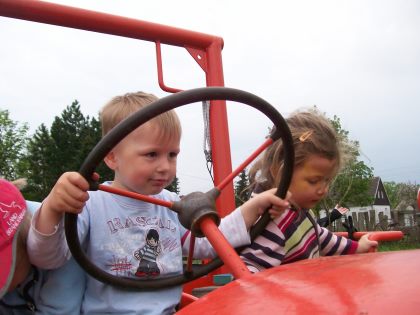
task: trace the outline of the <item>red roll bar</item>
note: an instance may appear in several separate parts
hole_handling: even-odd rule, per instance
[[[0,16],[72,28],[148,41],[154,42],[160,50],[160,44],[166,44],[185,48],[197,62],[205,73],[207,86],[224,86],[224,81],[221,51],[223,47],[223,39],[220,37],[125,17],[35,0],[0,0]],[[210,101],[210,137],[212,149],[214,184],[217,185],[232,172],[226,105],[226,101]],[[219,213],[222,217],[235,208],[233,184],[231,183],[225,187],[220,196],[216,201]],[[158,74],[160,86],[167,91],[174,92],[180,89],[167,88],[163,83],[163,72],[161,68],[160,56],[158,56]]]

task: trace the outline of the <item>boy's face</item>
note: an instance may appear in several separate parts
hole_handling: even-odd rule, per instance
[[[291,183],[289,190],[292,194],[291,199],[302,208],[309,209],[314,207],[328,193],[329,185],[335,173],[336,161],[327,159],[317,155],[311,155],[306,159],[305,163],[294,170]]]
[[[125,189],[146,195],[153,195],[159,193],[172,182],[176,174],[177,159],[180,149],[180,140],[177,136],[167,139],[160,137],[160,129],[156,124],[148,122],[135,130],[124,139],[109,153],[105,159],[106,164],[115,171],[115,177],[113,186]]]

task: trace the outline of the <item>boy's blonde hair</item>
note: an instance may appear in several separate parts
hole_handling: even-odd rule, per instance
[[[123,120],[134,113],[159,99],[155,95],[142,92],[136,92],[134,93],[127,93],[123,95],[112,98],[101,110],[100,116],[102,127],[102,135],[104,136],[113,128]],[[174,110],[170,110],[148,121],[156,124],[160,129],[162,138],[180,138],[182,130],[178,116]]]
[[[294,167],[296,168],[304,164],[308,156],[313,155],[317,155],[336,161],[335,176],[341,167],[343,157],[341,141],[333,126],[326,116],[315,109],[305,111],[297,111],[291,114],[286,120],[292,135],[294,145],[295,157]],[[266,190],[278,186],[280,180],[284,162],[284,152],[282,140],[278,138],[270,147],[265,150],[263,156],[250,168],[249,175],[251,185],[250,189],[252,190],[259,185],[259,189]]]

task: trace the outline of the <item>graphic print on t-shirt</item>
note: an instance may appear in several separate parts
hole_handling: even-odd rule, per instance
[[[140,277],[155,277],[160,275],[160,270],[158,266],[156,261],[157,257],[161,252],[161,245],[159,239],[159,235],[158,231],[154,229],[150,229],[147,233],[146,238],[146,245],[139,249],[135,251],[133,256],[139,261],[139,264],[135,276]]]
[[[107,216],[103,230],[104,234],[97,234],[92,242],[99,244],[98,249],[91,255],[97,258],[97,262],[103,262],[103,269],[118,277],[134,277],[138,279],[146,279],[160,277],[164,275],[177,274],[182,270],[182,248],[179,227],[175,218],[170,211],[168,216],[166,212],[148,216],[143,213],[126,215],[124,214]]]

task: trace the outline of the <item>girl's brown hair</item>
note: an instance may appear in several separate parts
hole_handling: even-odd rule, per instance
[[[326,116],[315,109],[305,111],[297,111],[291,114],[286,120],[291,132],[293,140],[295,153],[295,158],[294,167],[296,168],[304,164],[308,156],[313,155],[321,156],[336,161],[336,167],[335,174],[337,174],[342,164],[342,155],[341,142],[333,126]],[[281,176],[281,172],[283,168],[284,159],[283,144],[281,139],[278,139],[268,148],[264,152],[262,157],[254,163],[249,172],[250,183],[250,189],[252,192],[258,185],[258,190],[267,190],[278,186]]]
[[[136,92],[134,93],[128,93],[121,96],[117,96],[111,99],[101,110],[100,116],[102,127],[102,135],[105,135],[113,128],[123,120],[134,113],[159,99],[155,95],[142,92]],[[170,110],[154,118],[150,121],[159,127],[164,138],[180,138],[182,130],[178,116],[174,110]]]

